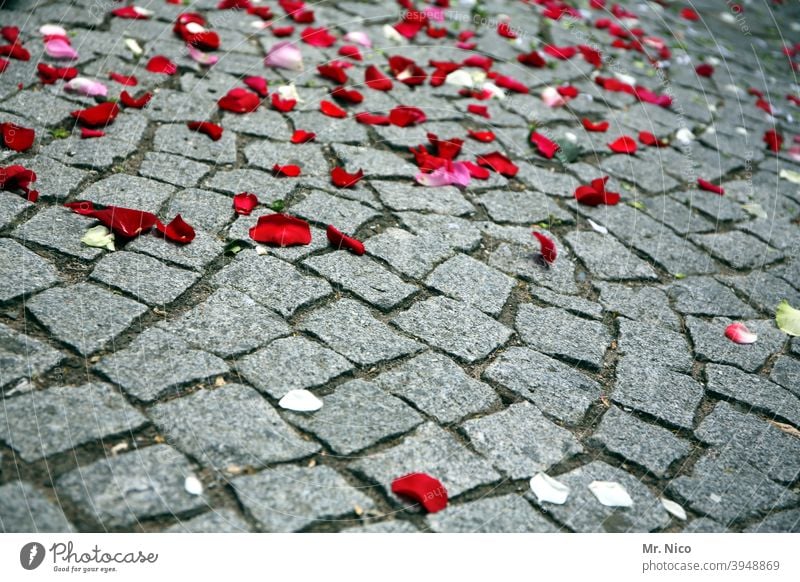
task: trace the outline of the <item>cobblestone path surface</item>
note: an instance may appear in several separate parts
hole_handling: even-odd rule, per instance
[[[544,531],[799,531],[800,514],[800,343],[775,324],[778,303],[800,308],[800,147],[798,143],[800,32],[797,4],[703,2],[451,2],[452,6],[385,2],[245,2],[141,0],[138,11],[107,0],[8,1],[0,11],[0,118],[5,146],[0,154],[0,400],[0,531]],[[148,232],[125,240],[118,212],[113,252],[90,237],[108,205],[153,213],[166,225],[179,213],[196,234],[188,245]],[[283,248],[257,243],[250,235],[259,218],[277,211],[309,222],[311,244]],[[448,508],[431,514],[391,492],[391,481],[413,471],[439,478],[449,494]],[[528,483],[540,472],[571,488],[566,504],[543,502]],[[631,507],[606,507],[588,486],[596,481],[616,482],[631,496]],[[278,403],[291,390],[308,390],[324,402],[316,412],[291,411]],[[365,243],[364,255],[333,248],[325,235],[329,224]],[[118,115],[92,124],[70,114],[105,101]],[[330,177],[334,167],[365,174],[353,187],[337,187]],[[252,192],[260,202],[250,215],[234,212],[234,194]],[[735,321],[759,336],[753,344],[738,344],[725,335]],[[207,120],[224,128],[219,140],[186,125]],[[605,175],[606,201],[619,204],[579,204],[576,189],[601,199]],[[280,176],[275,166],[298,165],[298,176]],[[723,187],[722,196],[698,184],[698,178]],[[554,258],[532,231],[555,243]],[[153,97],[142,109],[130,101],[147,93]],[[317,134],[303,144],[296,129]],[[588,131],[605,120],[607,131]]]

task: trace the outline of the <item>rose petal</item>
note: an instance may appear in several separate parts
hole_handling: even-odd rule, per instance
[[[393,84],[390,78],[382,73],[375,65],[370,65],[365,71],[365,83],[369,88],[380,91],[388,91],[393,88]]]
[[[637,149],[637,145],[634,139],[629,136],[623,136],[608,144],[609,148],[616,153],[628,154],[630,155],[635,153]]]
[[[156,222],[155,227],[167,239],[180,244],[189,244],[195,237],[195,231],[191,226],[183,220],[179,213],[173,220],[165,226],[159,221]]]
[[[69,80],[75,78],[78,74],[78,70],[71,67],[57,68],[45,63],[39,63],[37,66],[37,73],[40,79],[43,84],[54,84],[58,79]]]
[[[255,194],[246,192],[242,192],[235,195],[233,199],[233,208],[236,213],[240,215],[250,215],[253,209],[255,209],[260,202]]]
[[[239,114],[249,113],[255,111],[260,105],[260,99],[257,94],[242,88],[239,87],[229,90],[227,94],[218,100],[218,106],[224,110]]]
[[[407,497],[421,504],[428,513],[434,513],[442,510],[447,506],[448,496],[446,489],[438,479],[424,473],[413,473],[397,478],[392,482],[391,487],[392,492],[399,496]]]
[[[542,472],[538,472],[530,481],[530,488],[540,503],[550,503],[558,505],[563,505],[568,499],[570,492],[570,488]]]
[[[294,109],[297,103],[297,100],[291,99],[282,99],[278,92],[271,95],[271,102],[274,109],[281,112],[288,112]]]
[[[302,41],[314,47],[325,48],[332,46],[336,41],[336,37],[334,36],[324,27],[312,28],[314,27],[306,27],[300,34]]]
[[[132,97],[127,91],[122,91],[120,95],[120,102],[127,108],[143,109],[148,104],[152,97],[152,93],[144,93],[141,97],[137,98]]]
[[[355,254],[360,256],[365,254],[365,249],[364,244],[360,241],[344,234],[332,225],[328,225],[326,232],[327,238],[332,246],[338,249],[345,249]]]
[[[90,247],[99,248],[104,248],[110,251],[115,251],[114,235],[105,225],[98,225],[87,230],[81,240],[79,241]]]
[[[427,118],[424,112],[419,108],[411,106],[399,105],[391,110],[389,114],[389,120],[391,124],[401,127],[406,127],[416,125],[425,122]]]
[[[478,165],[489,168],[496,172],[508,177],[512,177],[516,175],[519,169],[509,158],[499,152],[491,152],[477,157],[476,161]]]
[[[6,167],[0,167],[0,190],[6,190],[11,191],[20,190],[27,195],[29,201],[34,202],[38,196],[38,192],[29,189],[30,184],[36,181],[37,178],[36,173],[20,165],[13,165]]]
[[[177,72],[177,65],[176,65],[166,57],[161,55],[156,55],[149,60],[146,66],[146,70],[150,72],[159,74],[172,75]]]
[[[159,222],[157,217],[149,212],[121,207],[109,206],[101,210],[96,210],[91,202],[83,201],[64,204],[75,213],[95,218],[118,235],[128,238],[133,238],[150,229]]]
[[[347,112],[332,102],[327,100],[322,100],[320,104],[320,110],[324,115],[335,118],[347,118]]]
[[[540,242],[540,252],[543,259],[549,264],[554,263],[557,257],[557,249],[553,240],[541,233],[535,231],[531,234]]]
[[[480,142],[485,143],[489,143],[495,141],[495,134],[491,131],[476,131],[468,128],[468,136]]]
[[[198,131],[207,135],[214,141],[218,141],[222,137],[223,129],[221,126],[207,121],[195,121],[187,123],[188,128],[193,131]]]
[[[78,54],[64,38],[53,38],[45,42],[44,48],[47,55],[55,59],[74,60],[78,58]]]
[[[593,122],[588,119],[584,118],[583,117],[582,122],[583,127],[588,131],[593,132],[606,132],[609,127],[609,121]]]
[[[356,173],[349,173],[342,167],[336,166],[331,172],[332,183],[336,186],[342,188],[349,188],[355,186],[364,175],[363,171],[359,169]]]
[[[283,165],[275,164],[273,167],[273,172],[276,176],[289,177],[298,177],[301,173],[301,168],[296,165]]]
[[[295,389],[288,392],[279,400],[278,404],[281,408],[297,412],[314,412],[323,408],[323,401],[318,398],[306,389]]]
[[[792,336],[800,336],[800,310],[792,308],[786,300],[782,300],[776,310],[776,323],[779,329]]]
[[[64,85],[64,89],[69,92],[76,93],[86,96],[93,97],[97,96],[104,97],[107,95],[108,89],[104,84],[84,77],[75,77]]]
[[[267,81],[264,77],[256,76],[248,76],[243,79],[244,84],[251,89],[257,93],[260,97],[265,98],[268,93],[268,85]]]
[[[78,122],[85,126],[92,127],[103,127],[113,122],[119,112],[119,107],[116,103],[110,102],[105,102],[83,110],[73,111],[71,114]]]
[[[127,76],[114,72],[109,72],[109,78],[114,81],[120,84],[127,86],[134,86],[138,85],[138,80],[134,75]]]
[[[4,146],[15,151],[21,152],[29,149],[33,145],[35,138],[35,130],[14,124],[10,122],[0,124],[0,129]]]
[[[757,341],[758,337],[756,333],[751,332],[742,322],[735,322],[729,325],[728,325],[725,331],[725,336],[736,344],[751,344]]]
[[[537,148],[540,153],[547,159],[552,159],[561,147],[557,143],[551,140],[544,135],[534,131],[530,135],[530,140]]]
[[[311,232],[308,223],[301,219],[284,214],[271,214],[259,217],[256,225],[249,230],[250,238],[257,242],[285,247],[285,246],[306,245],[311,242]]]
[[[84,127],[81,127],[80,130],[81,135],[81,139],[86,139],[103,137],[106,133],[104,131],[96,129],[92,129]]]
[[[469,104],[467,107],[467,112],[484,117],[488,119],[490,118],[490,113],[489,115],[488,107],[484,105],[474,104]]]
[[[281,41],[272,46],[269,50],[265,58],[265,66],[270,67],[281,68],[296,71],[303,71],[303,66],[302,53],[298,47],[291,41]]]
[[[697,181],[699,187],[703,190],[707,191],[712,192],[719,195],[724,195],[724,189],[722,186],[718,186],[702,178],[698,178]]]
[[[616,482],[604,481],[593,481],[588,487],[601,504],[608,507],[632,507],[634,503],[627,491],[622,485]]]
[[[299,129],[294,131],[290,141],[295,144],[306,143],[314,140],[317,134]]]

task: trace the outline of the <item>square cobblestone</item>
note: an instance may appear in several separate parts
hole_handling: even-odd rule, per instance
[[[687,373],[691,371],[693,360],[688,343],[683,335],[671,329],[652,324],[626,320],[619,320],[620,337],[618,343],[618,352],[625,361],[635,362],[644,367],[656,366]]]
[[[369,147],[333,144],[332,148],[337,157],[349,168],[362,169],[366,175],[374,177],[411,177],[417,173],[418,169],[402,158],[392,153]]]
[[[395,211],[423,211],[456,216],[474,213],[475,209],[455,187],[446,187],[428,188],[400,182],[374,180],[369,183],[376,189],[381,200],[386,206]]]
[[[167,265],[156,259],[142,254],[124,251],[108,254],[97,264],[91,275],[92,279],[124,291],[149,305],[165,305],[175,300],[197,281],[199,277],[196,273]]]
[[[573,294],[578,293],[578,287],[575,281],[575,264],[573,260],[561,252],[557,261],[552,265],[543,264],[539,251],[530,246],[503,243],[491,254],[488,261],[489,265],[511,274],[514,274],[524,279],[558,292]]]
[[[524,191],[496,190],[482,195],[479,199],[480,203],[485,207],[491,219],[497,222],[505,223],[507,222],[529,224],[541,222],[550,222],[552,218],[568,222],[574,222],[573,215],[562,209],[552,200],[540,192],[528,190]]]
[[[64,199],[87,177],[88,172],[64,165],[53,159],[40,155],[28,160],[20,161],[25,167],[34,171],[37,176],[36,188],[39,193],[39,198],[43,200],[54,199],[59,201]]]
[[[248,533],[252,531],[251,526],[234,510],[224,508],[219,510],[212,510],[199,516],[189,519],[180,521],[176,524],[166,529],[161,533]]]
[[[204,134],[190,130],[185,124],[167,124],[157,128],[154,139],[154,148],[158,151],[186,156],[202,162],[208,162],[214,165],[231,164],[236,162],[236,134],[231,131],[224,131],[222,136],[218,141],[214,141]]]
[[[174,187],[151,179],[123,174],[116,174],[96,182],[84,190],[78,195],[78,199],[90,201],[105,206],[117,206],[155,213],[159,213],[161,207],[174,191]]]
[[[537,407],[528,402],[514,404],[503,411],[465,422],[462,427],[473,447],[480,453],[492,461],[495,467],[513,479],[529,478],[538,472],[547,470],[554,465],[582,452],[583,448],[575,437],[569,432],[546,419]]]
[[[88,283],[80,283],[74,286],[53,288],[43,292],[28,301],[27,308],[48,330],[54,337],[76,349],[82,355],[87,356],[108,346],[118,336],[148,311],[147,307],[137,302]]]
[[[484,372],[484,378],[500,385],[516,393],[537,405],[542,411],[568,424],[579,424],[591,405],[599,400],[602,392],[600,385],[587,376],[575,370],[570,366],[528,348],[512,347],[500,355]]]
[[[353,380],[336,388],[336,390],[323,398],[324,408],[310,415],[296,414],[287,414],[290,422],[311,433],[324,442],[336,453],[343,455],[351,455],[386,439],[406,433],[423,422],[422,417],[401,400],[384,392],[373,384],[360,380]]]
[[[276,399],[280,399],[291,390],[304,389],[320,386],[350,370],[354,367],[348,360],[333,351],[303,337],[295,336],[276,340],[265,347],[243,358],[236,364],[236,368],[252,385]]]
[[[625,317],[645,323],[664,326],[679,330],[680,324],[678,317],[670,308],[668,296],[663,290],[652,287],[629,287],[625,284],[620,284],[601,282],[593,282],[593,286],[599,290],[600,294],[599,301],[607,311],[616,312]]]
[[[210,171],[211,167],[205,164],[176,155],[157,152],[147,152],[138,171],[140,176],[156,179],[181,187],[189,187],[196,186],[202,177]]]
[[[147,423],[147,419],[127,402],[120,394],[107,384],[89,383],[81,386],[67,386],[53,387],[43,391],[35,391],[5,400],[0,419],[0,438],[14,448],[26,462],[32,462],[47,456],[70,451],[84,444],[136,430]],[[36,423],[30,422],[29,411],[34,411]]]
[[[502,310],[515,285],[514,279],[488,266],[484,263],[465,255],[459,254],[440,265],[429,275],[425,282],[427,286],[431,287],[455,299],[477,308],[490,315],[498,316]]]
[[[2,238],[0,242],[0,302],[4,302],[45,289],[59,282],[60,278],[57,270],[51,263],[13,240]]]
[[[694,345],[694,351],[698,358],[714,362],[734,365],[747,371],[754,372],[764,364],[770,356],[780,352],[786,342],[786,335],[777,329],[773,321],[767,320],[747,320],[743,322],[751,332],[758,334],[758,340],[752,344],[744,345],[733,342],[725,336],[725,329],[734,321],[726,318],[715,318],[709,321],[689,316],[685,320]]]
[[[300,329],[307,331],[318,337],[333,349],[359,365],[366,366],[393,359],[422,350],[422,346],[416,341],[402,337],[394,332],[390,327],[374,318],[368,308],[354,300],[340,299],[334,303],[313,312],[301,322]]]
[[[64,354],[37,340],[17,332],[0,322],[0,388],[20,379],[35,377],[46,372],[61,362],[65,358]]]
[[[123,388],[125,392],[142,401],[151,401],[178,388],[182,385],[224,374],[228,371],[228,366],[219,358],[203,351],[191,349],[184,341],[158,328],[151,328],[140,335],[126,348],[103,358],[94,368]]]
[[[13,236],[22,240],[35,243],[71,256],[86,260],[91,260],[103,253],[100,249],[87,246],[80,242],[84,232],[96,222],[92,219],[75,214],[65,208],[51,207],[40,211],[29,220],[18,227],[13,232]]]
[[[191,188],[176,193],[169,202],[165,216],[172,217],[179,214],[196,229],[204,230],[210,233],[217,232],[233,218],[232,198],[206,190]]]
[[[587,269],[597,278],[608,280],[655,280],[657,276],[650,265],[636,256],[621,243],[612,237],[595,232],[585,231],[574,231],[567,234],[565,238],[579,259],[585,264]]]
[[[57,491],[81,509],[103,528],[116,528],[131,527],[142,519],[185,514],[205,506],[206,502],[202,496],[192,496],[184,490],[185,477],[193,475],[192,467],[186,458],[168,445],[155,445],[113,457],[99,460],[87,466],[80,467],[63,475],[56,480]]]
[[[426,520],[432,531],[444,533],[551,533],[559,530],[544,517],[533,509],[525,499],[517,495],[509,494],[498,497],[484,498],[466,504],[447,507],[444,511],[428,516]]]
[[[342,526],[353,525],[356,513],[374,508],[373,501],[357,489],[348,484],[334,469],[326,466],[318,466],[311,468],[287,466],[267,470],[254,475],[238,477],[231,482],[244,509],[258,522],[262,532],[288,532],[302,530],[316,524],[326,524]]]
[[[307,266],[336,285],[354,293],[359,297],[382,310],[389,310],[416,292],[418,288],[404,282],[398,277],[384,268],[380,264],[366,257],[357,257],[347,251],[343,250],[306,259],[303,264]]]
[[[672,299],[674,309],[680,313],[696,315],[719,316],[746,318],[752,318],[757,316],[756,312],[737,297],[733,291],[713,279],[704,277],[695,277],[676,282],[667,288],[667,292]]]
[[[289,207],[292,213],[322,225],[333,225],[343,232],[354,233],[362,225],[378,216],[378,212],[358,202],[337,197],[318,190],[313,190],[301,201]]]
[[[462,251],[470,251],[475,249],[481,241],[481,233],[474,223],[464,219],[450,216],[412,212],[403,212],[396,214],[406,227],[416,234],[426,233],[443,241],[453,248]]]
[[[506,343],[513,334],[512,330],[467,304],[444,297],[435,297],[416,304],[406,311],[395,317],[392,322],[403,330],[456,357],[471,363],[482,359]]]
[[[784,254],[761,241],[741,231],[732,231],[725,233],[716,233],[697,235],[690,237],[693,241],[707,249],[715,256],[736,269],[750,269],[759,268],[783,258]]]
[[[70,533],[74,531],[72,524],[66,518],[60,506],[52,502],[29,482],[21,481],[13,481],[0,486],[0,533]]]
[[[452,423],[472,414],[498,407],[501,401],[491,387],[470,377],[454,362],[446,356],[432,352],[426,352],[381,374],[373,381],[380,387],[411,402],[415,406],[441,423]]]
[[[781,356],[776,359],[769,377],[770,380],[788,389],[800,397],[800,361],[787,356]]]
[[[267,464],[289,461],[309,456],[320,449],[319,445],[302,438],[282,419],[271,405],[253,389],[239,384],[228,384],[215,390],[204,390],[151,407],[147,413],[172,444],[201,463],[221,471],[232,465],[262,468]]]
[[[415,235],[405,230],[397,228],[390,228],[382,233],[365,240],[365,246],[368,253],[384,260],[401,273],[407,276],[419,279],[425,276],[436,264],[452,254],[452,248],[442,240],[425,234]]]

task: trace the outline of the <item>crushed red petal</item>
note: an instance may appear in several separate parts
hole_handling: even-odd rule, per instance
[[[557,257],[557,251],[556,246],[553,240],[539,232],[534,231],[532,234],[540,243],[540,252],[543,259],[549,264],[554,263]]]
[[[298,177],[301,173],[301,168],[296,165],[285,165],[275,164],[272,170],[274,175],[281,177]]]
[[[365,249],[364,244],[360,241],[344,234],[332,225],[329,225],[326,230],[327,237],[332,246],[338,249],[345,249],[355,254],[360,256],[365,254]]]
[[[173,220],[165,226],[159,221],[156,222],[155,227],[166,239],[181,244],[189,244],[195,237],[195,232],[192,226],[185,222],[180,214],[177,214]]]
[[[391,488],[392,492],[399,496],[406,497],[421,504],[424,509],[429,513],[434,513],[443,510],[447,505],[448,499],[448,495],[447,491],[441,482],[437,479],[424,473],[412,473],[395,479],[392,483]]]
[[[331,172],[331,180],[334,185],[340,188],[349,188],[355,186],[358,182],[364,176],[364,172],[360,169],[354,173],[349,173],[342,167],[336,166]]]
[[[294,131],[290,141],[295,144],[306,143],[314,140],[317,134],[299,129]]]
[[[193,131],[198,131],[207,135],[214,141],[218,141],[222,137],[223,129],[221,126],[207,121],[194,121],[187,123],[188,128]]]
[[[142,109],[148,104],[152,97],[152,93],[144,93],[141,97],[137,98],[132,97],[127,91],[122,91],[120,95],[120,102],[127,108]]]

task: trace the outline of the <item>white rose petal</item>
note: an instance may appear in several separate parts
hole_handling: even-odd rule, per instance
[[[323,402],[309,391],[301,389],[292,390],[282,397],[279,402],[279,406],[285,409],[300,412],[313,412],[322,408]]]
[[[535,475],[530,481],[530,486],[532,491],[540,502],[545,502],[560,505],[564,504],[568,499],[570,492],[569,487],[552,478],[544,473],[540,472]]]
[[[627,491],[622,485],[616,482],[606,481],[594,481],[589,485],[589,489],[602,505],[609,507],[632,507],[634,503]]]

